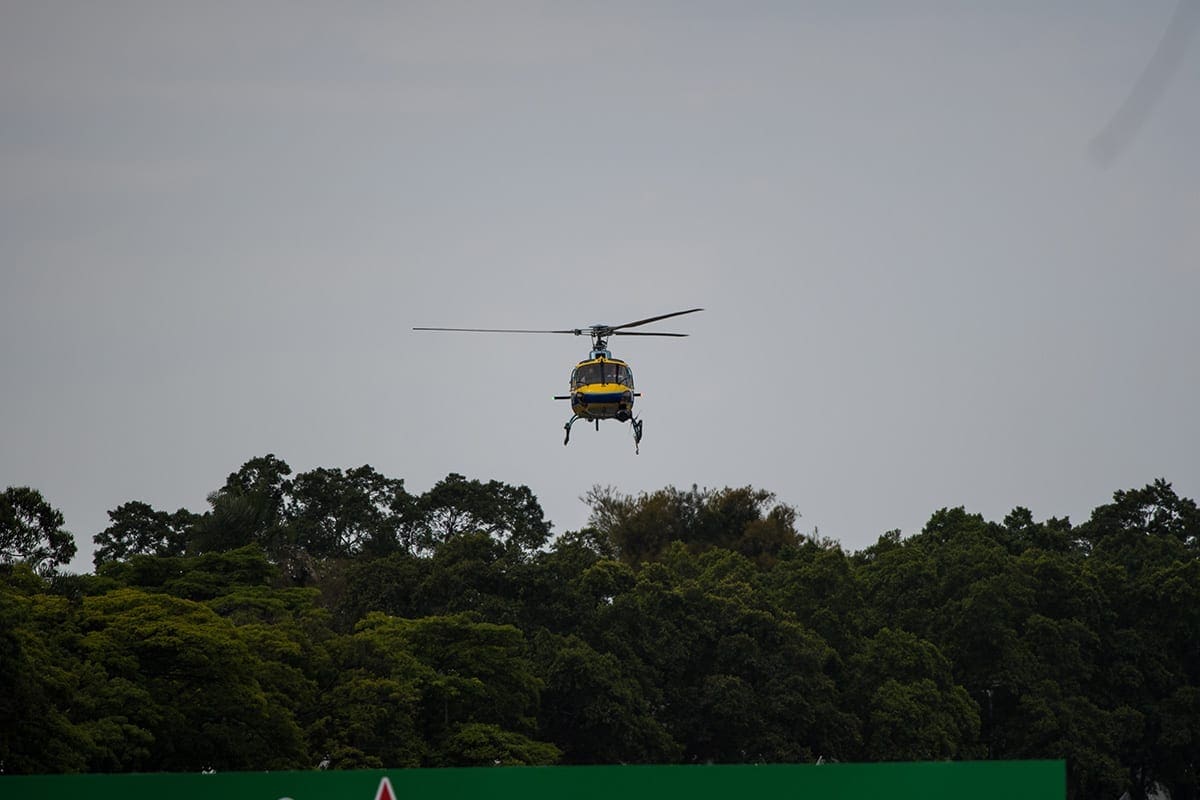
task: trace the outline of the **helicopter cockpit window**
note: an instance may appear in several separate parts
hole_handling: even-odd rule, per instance
[[[633,389],[633,378],[631,370],[625,365],[606,362],[601,362],[581,365],[574,370],[571,377],[571,384],[574,389],[584,385],[618,383]]]
[[[590,384],[603,383],[602,364],[587,364],[576,368],[572,380],[572,384],[577,387]]]

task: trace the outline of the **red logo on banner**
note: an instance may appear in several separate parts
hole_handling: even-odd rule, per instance
[[[395,800],[395,796],[388,777],[384,776],[381,780],[374,800]]]

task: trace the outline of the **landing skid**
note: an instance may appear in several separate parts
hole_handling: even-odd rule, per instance
[[[640,454],[639,446],[643,433],[643,421],[632,417],[629,421],[633,432],[635,447],[635,454]],[[581,418],[579,415],[573,415],[564,426],[565,431],[564,446],[569,444],[571,429],[572,425]],[[599,419],[595,419],[595,425],[597,432],[599,428]]]

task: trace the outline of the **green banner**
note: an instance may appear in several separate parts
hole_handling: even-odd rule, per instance
[[[190,774],[57,775],[0,777],[0,799],[9,800],[55,799],[90,800],[361,800],[455,799],[520,800],[663,800],[670,797],[691,800],[741,800],[745,798],[846,798],[948,800],[969,797],[975,800],[1062,800],[1065,796],[1065,765],[1060,761],[790,765],[634,766],[483,768]]]

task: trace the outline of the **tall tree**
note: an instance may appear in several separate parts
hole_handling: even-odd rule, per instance
[[[290,502],[284,513],[294,546],[315,558],[347,557],[366,552],[375,555],[385,555],[398,549],[397,534],[400,522],[394,511],[408,499],[401,480],[386,478],[368,465],[346,471],[322,468],[298,474],[290,486]]]
[[[288,537],[282,525],[291,483],[288,477],[293,470],[285,462],[269,454],[249,460],[236,472],[229,475],[224,486],[207,497],[211,509],[196,521],[189,548],[197,553],[232,549],[256,543],[273,556],[285,549]]]
[[[8,487],[0,496],[0,563],[9,564],[20,561],[28,564],[36,571],[45,573],[52,572],[59,566],[70,561],[77,550],[72,534],[63,529],[64,521],[63,515],[49,504],[38,491],[28,487]]]
[[[486,483],[468,479],[458,473],[451,473],[416,500],[408,510],[402,537],[403,543],[415,552],[428,552],[458,534],[482,532],[504,543],[518,553],[530,554],[543,546],[549,540],[551,528],[537,499],[527,486],[514,486],[493,480]]]
[[[93,558],[94,565],[98,568],[105,563],[113,561],[123,561],[135,555],[178,556],[185,554],[191,527],[199,519],[197,515],[185,509],[180,509],[172,514],[154,509],[146,503],[138,501],[127,502],[107,512],[111,523],[106,529],[92,537],[96,546]]]
[[[1098,674],[1101,707],[1134,711],[1123,715],[1125,735],[1114,737],[1120,746],[1119,761],[1127,766],[1131,791],[1136,795],[1149,794],[1155,783],[1163,783],[1175,798],[1200,796],[1200,762],[1196,761],[1198,727],[1193,714],[1200,693],[1200,595],[1200,511],[1192,500],[1179,497],[1167,481],[1160,479],[1142,488],[1114,493],[1112,502],[1097,508],[1077,532],[1089,551],[1088,568],[1098,574],[1109,617],[1099,626],[1100,658],[1107,668]]]

